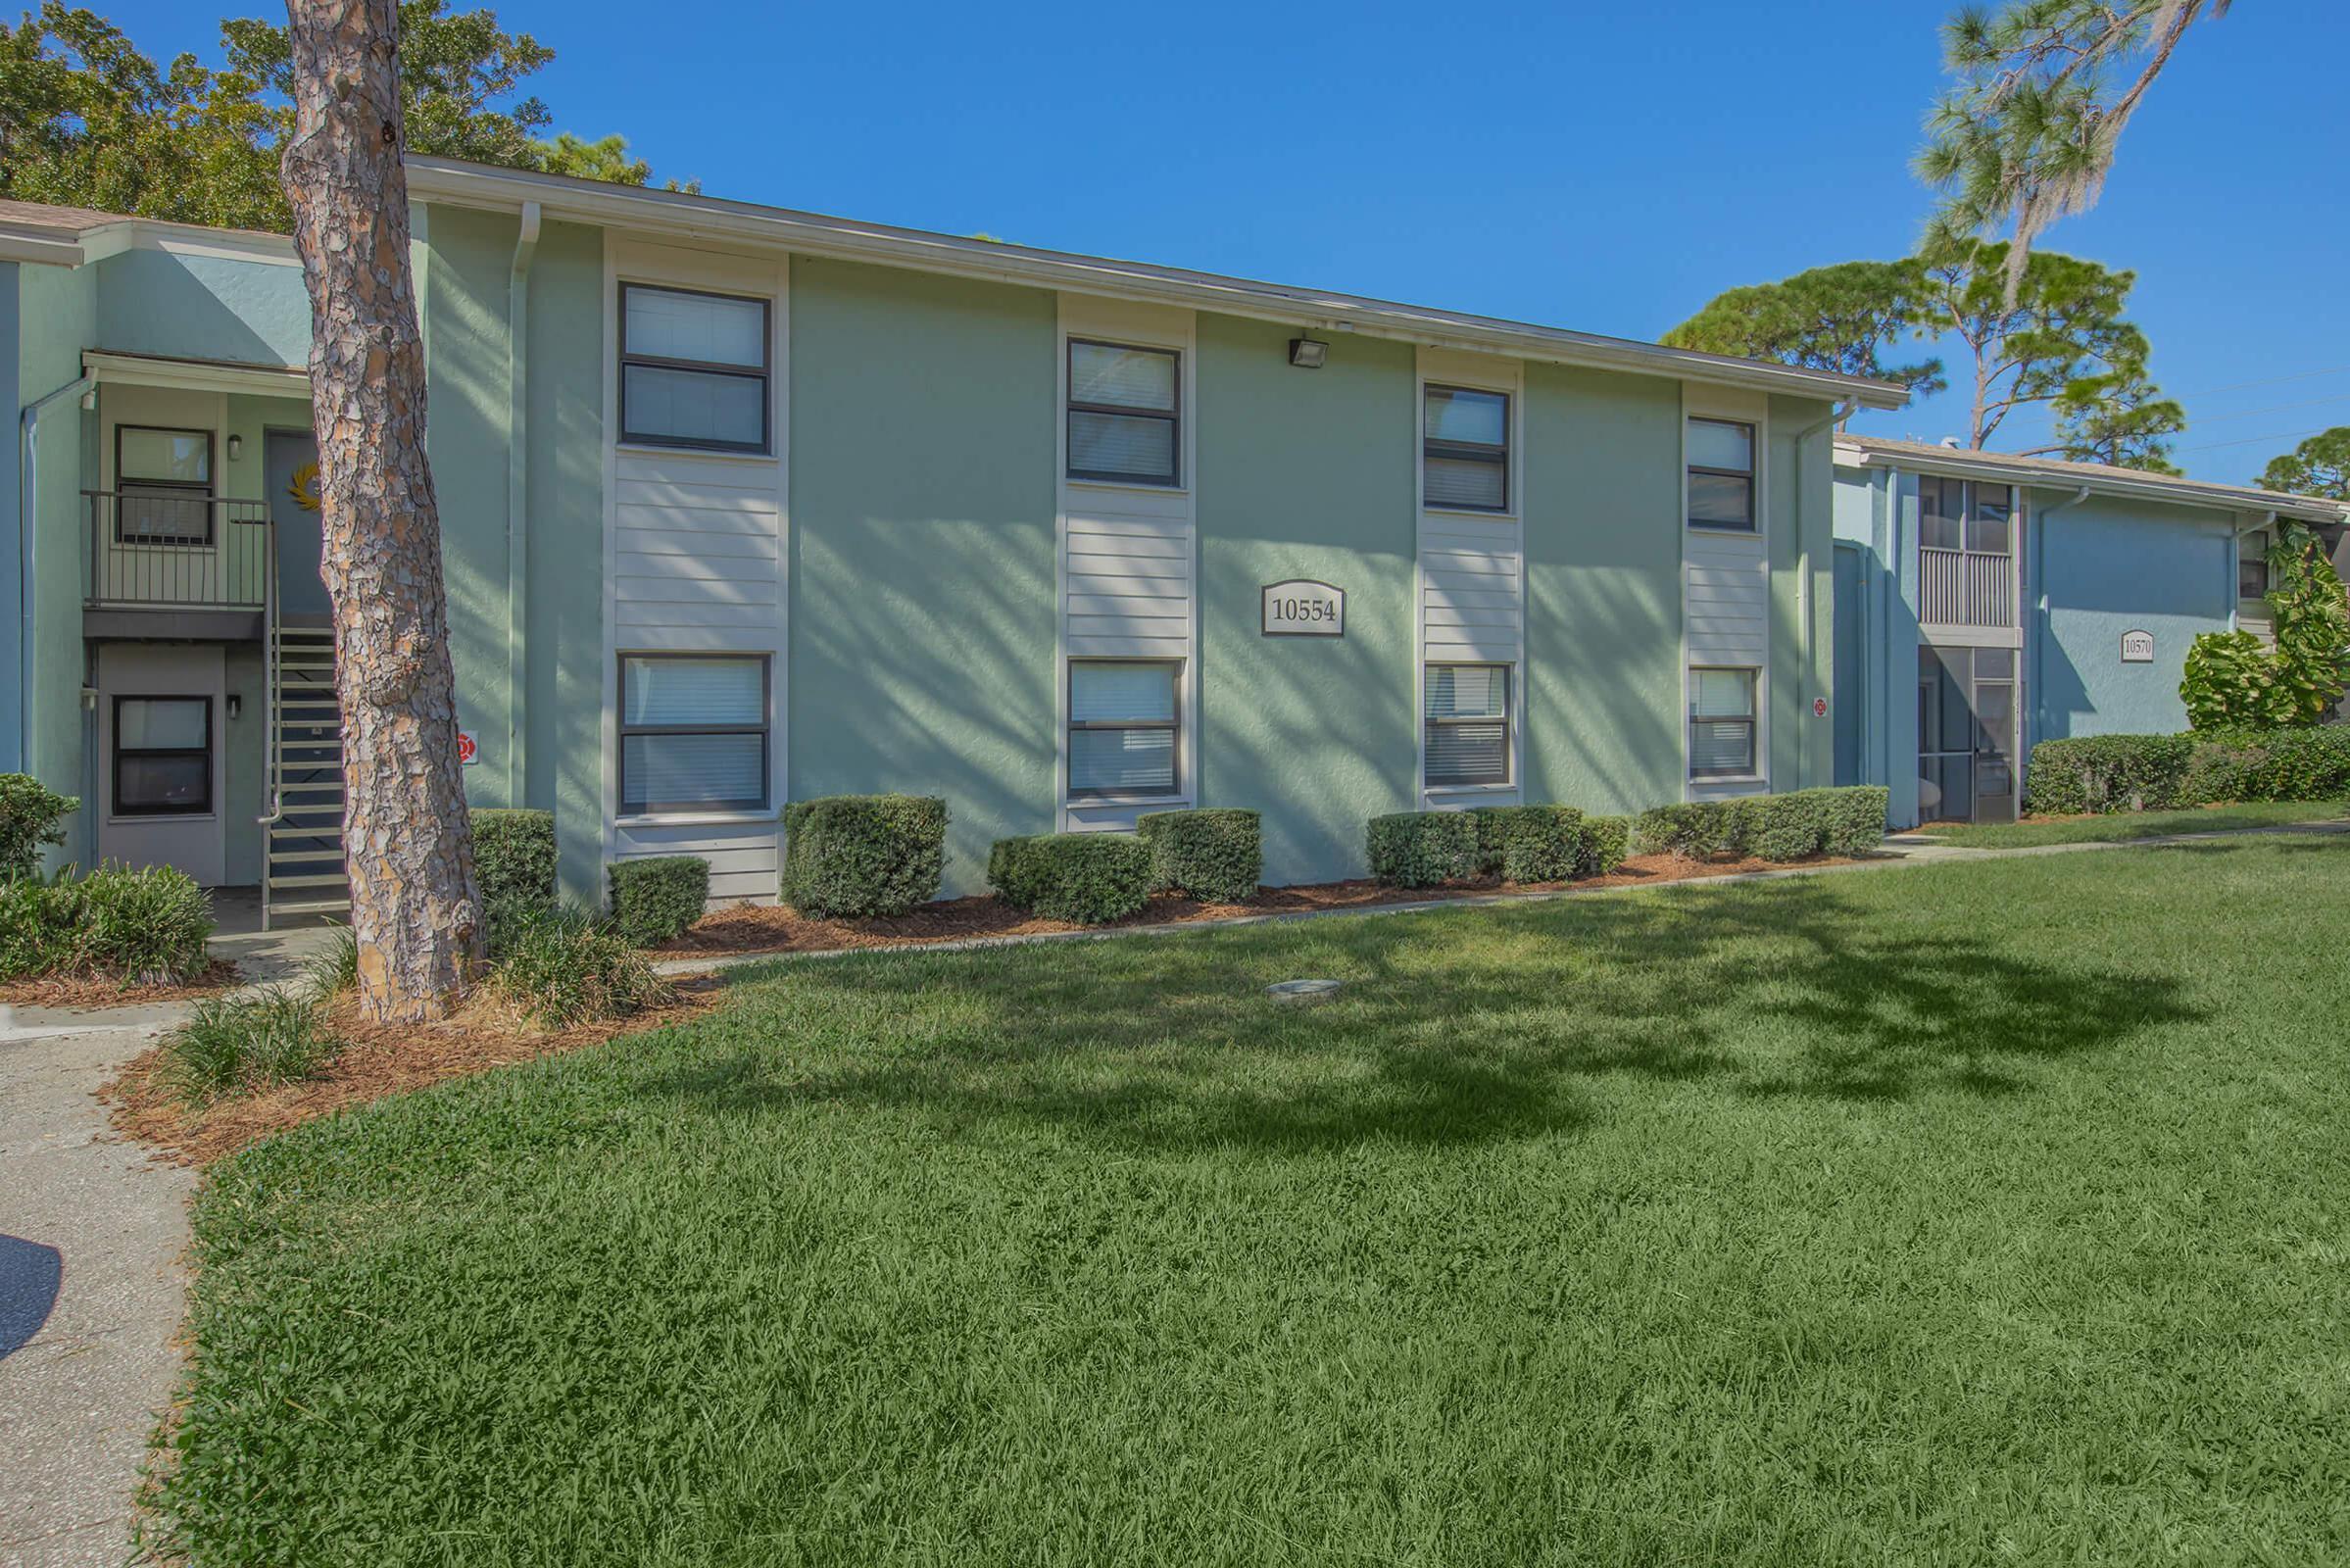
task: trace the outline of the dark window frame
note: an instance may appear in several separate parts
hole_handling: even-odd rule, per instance
[[[713,451],[767,455],[773,453],[773,300],[764,296],[737,294],[645,282],[621,282],[617,296],[617,386],[619,442],[624,445],[694,451]],[[627,369],[634,366],[759,382],[760,393],[760,438],[753,443],[634,432],[629,426]],[[756,369],[739,365],[632,353],[628,345],[628,306],[631,293],[637,291],[759,305],[760,313],[760,363]]]
[[[1993,560],[2013,561],[2020,555],[2022,507],[2016,485],[1934,474],[1921,474],[1918,526],[1920,547]],[[2006,526],[2007,547],[2000,550],[1983,550],[1969,542],[1971,525],[1978,520],[1976,515],[1982,494],[1987,490],[2005,490],[2007,497]],[[1955,517],[1960,541],[1957,546],[1925,544],[1928,525],[1925,486],[1930,483],[1935,486],[1938,506],[1945,486],[1960,486],[1959,510]],[[1947,512],[1935,514],[1944,520],[1953,520]]]
[[[2268,594],[2275,589],[2275,575],[2268,561],[2270,546],[2266,533],[2247,536],[2239,541],[2237,564],[2237,596],[2239,604],[2253,604],[2264,603]],[[2246,570],[2258,570],[2262,586],[2257,593],[2244,593]],[[2255,551],[2243,548],[2257,540],[2260,547]]]
[[[1181,490],[1183,470],[1183,412],[1184,390],[1182,350],[1156,345],[1120,342],[1071,335],[1064,342],[1064,473],[1071,480]],[[1170,425],[1169,454],[1170,470],[1164,477],[1127,472],[1079,468],[1075,462],[1074,417],[1080,413],[1113,416],[1162,419]],[[1162,356],[1173,362],[1173,406],[1165,411],[1083,400],[1076,396],[1075,353],[1080,346],[1122,352]]]
[[[118,818],[207,816],[214,814],[215,732],[213,701],[209,694],[184,693],[120,693],[113,696],[111,713],[110,816]],[[200,803],[180,806],[125,806],[122,801],[122,771],[125,759],[178,759],[193,757],[203,759],[203,797]],[[122,706],[129,702],[201,704],[205,718],[203,747],[125,747],[121,744]]]
[[[1745,485],[1745,506],[1743,522],[1732,522],[1684,516],[1688,527],[1733,533],[1751,534],[1760,532],[1758,498],[1760,455],[1760,430],[1758,422],[1705,415],[1688,415],[1686,424],[1704,423],[1738,428],[1745,432],[1749,454],[1749,465],[1743,470],[1687,462],[1687,432],[1685,427],[1685,514],[1692,510],[1687,506],[1689,492],[1687,475],[1700,475],[1740,480]]]
[[[1067,659],[1064,674],[1064,701],[1067,714],[1066,731],[1070,737],[1082,731],[1164,730],[1170,732],[1170,787],[1163,792],[1077,785],[1073,777],[1074,744],[1068,744],[1064,768],[1067,801],[1156,801],[1185,799],[1183,728],[1184,703],[1184,660],[1170,659],[1102,657]],[[1171,718],[1164,720],[1079,720],[1075,715],[1075,677],[1080,666],[1145,664],[1164,667],[1169,671]]]
[[[1685,736],[1690,781],[1716,781],[1761,777],[1762,760],[1759,752],[1760,692],[1760,669],[1752,665],[1690,665],[1689,672],[1689,698]],[[1696,726],[1701,723],[1711,725],[1743,724],[1746,734],[1745,760],[1743,767],[1701,768],[1697,760]],[[1746,714],[1703,715],[1697,710],[1698,675],[1706,673],[1729,673],[1744,676],[1748,700]]]
[[[710,651],[679,652],[631,651],[617,654],[617,662],[615,788],[618,813],[623,816],[767,811],[773,805],[774,655],[764,653]],[[762,720],[756,724],[632,724],[627,718],[626,670],[630,662],[738,662],[755,659],[760,664]],[[755,798],[684,802],[630,800],[626,742],[636,737],[728,735],[753,734],[759,735],[759,794]]]
[[[1423,663],[1422,684],[1422,786],[1424,790],[1480,789],[1500,790],[1515,787],[1515,742],[1514,702],[1516,694],[1515,665],[1507,662],[1482,661],[1436,661]],[[1440,726],[1489,725],[1497,721],[1502,727],[1502,777],[1496,780],[1438,780],[1429,773],[1429,763],[1434,754],[1431,731]],[[1426,695],[1431,685],[1428,675],[1436,669],[1498,669],[1502,678],[1502,699],[1499,715],[1438,715],[1427,712]]]
[[[1421,385],[1421,505],[1424,510],[1503,515],[1510,514],[1514,505],[1514,477],[1512,470],[1513,393],[1487,387],[1476,387],[1425,380]],[[1497,444],[1462,441],[1431,436],[1427,433],[1429,396],[1437,392],[1498,399],[1501,405],[1501,442]],[[1501,479],[1501,501],[1495,506],[1482,506],[1467,502],[1431,500],[1428,493],[1427,466],[1429,459],[1487,463],[1498,467]]]
[[[118,423],[114,427],[115,545],[136,547],[212,548],[216,543],[215,508],[211,503],[217,495],[218,431],[203,427]],[[201,434],[206,440],[206,479],[201,485],[176,480],[126,479],[122,462],[122,438],[125,430],[171,435]],[[185,497],[201,497],[202,533],[124,532],[122,516],[123,499],[174,500]],[[141,494],[131,498],[128,486],[136,486]]]

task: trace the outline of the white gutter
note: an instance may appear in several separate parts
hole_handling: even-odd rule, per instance
[[[2095,493],[2216,510],[2242,511],[2271,507],[2304,520],[2337,523],[2350,519],[2350,512],[2339,503],[2282,493],[2148,474],[2102,466],[2065,463],[2003,461],[2001,455],[1955,448],[1928,448],[1912,443],[1881,443],[1849,435],[1836,441],[1838,453],[1856,464],[1896,467],[1911,471],[1995,479],[2011,484],[2046,488],[2084,487]]]
[[[24,407],[20,418],[20,486],[19,507],[21,586],[19,760],[25,771],[32,771],[33,677],[37,615],[38,520],[34,511],[39,492],[37,484],[38,421],[47,408],[60,399],[79,395],[95,386],[94,378],[87,373]]]
[[[1803,674],[1798,690],[1801,709],[1808,709],[1817,691],[1816,669],[1817,632],[1813,599],[1814,559],[1808,533],[1801,525],[1806,442],[1825,428],[1841,423],[1857,411],[1858,399],[1850,399],[1833,409],[1828,415],[1798,429],[1793,438],[1798,549],[1798,616],[1801,632]],[[1799,723],[1796,762],[1796,789],[1806,787],[1805,758],[1808,730]],[[1833,536],[1834,520],[1834,487],[1831,482],[1829,527]]]
[[[510,275],[509,370],[509,427],[508,603],[507,805],[524,806],[526,726],[523,722],[528,553],[527,452],[527,389],[528,277],[541,230],[542,208],[536,200],[522,206],[520,228]]]
[[[538,200],[549,217],[655,234],[887,265],[992,281],[1179,306],[1325,331],[1345,331],[1413,343],[1829,399],[1852,399],[1862,406],[1889,410],[1907,404],[1907,390],[1893,383],[1706,354],[1660,345],[1205,272],[985,241],[685,193],[623,186],[435,158],[405,159],[411,199],[510,213]]]

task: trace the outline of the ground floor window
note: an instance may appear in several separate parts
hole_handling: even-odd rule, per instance
[[[113,812],[120,816],[209,814],[213,810],[212,706],[210,697],[118,696],[114,700]]]
[[[2013,760],[2017,749],[2016,652],[2007,648],[1925,647],[1919,650],[1919,803],[1922,820],[2009,819],[2015,814],[2017,793]]]
[[[1428,788],[1506,785],[1511,779],[1509,666],[1497,664],[1432,664],[1427,666],[1425,684],[1425,783]]]
[[[1068,785],[1071,798],[1172,796],[1179,792],[1178,722],[1178,683],[1181,665],[1177,661],[1071,661],[1068,667]]]
[[[621,659],[620,810],[629,814],[707,810],[762,809],[769,802],[769,661],[765,656],[632,655]]]
[[[1689,752],[1690,776],[1694,779],[1751,777],[1759,775],[1756,739],[1756,692],[1758,671],[1750,668],[1701,667],[1689,671]]]

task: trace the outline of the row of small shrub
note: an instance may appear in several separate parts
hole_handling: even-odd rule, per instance
[[[477,808],[471,813],[477,881],[493,948],[507,946],[509,931],[559,909],[558,848],[552,811],[526,808]],[[609,867],[610,924],[619,936],[640,946],[652,946],[675,937],[701,916],[709,898],[710,863],[699,857],[679,856],[621,860]]]
[[[1257,811],[1230,808],[1205,808],[1148,813],[1139,818],[1137,833],[1062,833],[1014,837],[997,841],[991,850],[987,880],[1001,898],[1015,908],[1049,918],[1097,925],[1143,909],[1152,892],[1174,892],[1208,903],[1238,903],[1255,895],[1261,874],[1261,824]]]
[[[1846,856],[1864,853],[1883,840],[1890,792],[1881,785],[1811,789],[1781,794],[1680,803],[1650,808],[1640,816],[1636,828],[1642,850],[1698,859],[1731,853],[1775,861],[1794,861],[1820,855]]]
[[[2114,735],[2045,740],[2032,747],[2027,780],[2027,810],[2045,814],[2084,814],[2182,808],[2209,805],[2350,799],[2350,726],[2331,725],[2295,729],[2194,732],[2171,735]]]
[[[183,872],[166,865],[139,869],[107,865],[83,877],[65,870],[53,878],[32,874],[0,879],[0,982],[46,976],[85,976],[134,984],[186,984],[207,967],[206,942],[215,928],[208,894]]]
[[[1556,882],[1612,873],[1629,854],[1632,823],[1627,818],[1589,816],[1573,807],[1537,805],[1478,808],[1465,811],[1420,811],[1393,813],[1371,818],[1366,829],[1366,853],[1373,876],[1384,884],[1405,887],[1424,887],[1493,876],[1515,883]]]

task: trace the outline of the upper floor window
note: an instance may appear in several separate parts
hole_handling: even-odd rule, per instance
[[[1070,339],[1067,351],[1067,475],[1072,478],[1173,487],[1180,483],[1180,357],[1176,352]]]
[[[1754,532],[1757,525],[1754,462],[1755,425],[1741,421],[1693,417],[1687,423],[1688,519],[1690,526]]]
[[[1923,547],[2003,557],[2012,554],[2014,494],[2011,486],[1925,475],[1919,479],[1921,543]]]
[[[625,656],[621,661],[619,789],[622,813],[762,810],[768,800],[770,696],[766,656]]]
[[[1425,785],[1432,788],[1506,785],[1511,778],[1509,666],[1490,664],[1430,664],[1425,671]]]
[[[624,442],[692,449],[758,452],[769,451],[770,308],[767,301],[624,283],[620,291],[619,438]]]
[[[1424,388],[1423,444],[1423,505],[1432,508],[1506,513],[1509,506],[1509,398],[1507,394],[1430,384]]]
[[[117,542],[122,544],[208,546],[213,543],[213,435],[212,431],[120,425],[116,426]]]

